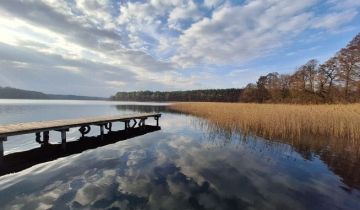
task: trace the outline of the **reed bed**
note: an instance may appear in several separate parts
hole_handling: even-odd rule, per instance
[[[271,139],[301,139],[305,137],[326,137],[344,140],[351,145],[360,145],[360,104],[318,105],[305,105],[275,104],[219,103],[197,102],[192,102],[188,103],[176,103],[171,105],[170,108],[175,110],[205,118],[214,124],[227,129],[238,130],[245,135],[255,135]]]

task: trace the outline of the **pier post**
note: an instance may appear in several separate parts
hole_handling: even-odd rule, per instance
[[[154,118],[156,121],[156,126],[159,126],[159,116],[155,116]]]
[[[100,137],[102,141],[104,138],[104,127],[107,128],[106,125],[107,124],[97,124],[95,125],[100,127]]]
[[[62,149],[65,150],[66,150],[66,133],[69,129],[65,130],[61,130],[60,133],[61,131],[61,141]]]
[[[64,131],[61,131],[61,139],[62,149],[66,149],[66,131],[62,130]]]
[[[101,140],[105,139],[104,138],[104,125],[100,125],[100,130]]]
[[[138,125],[140,126],[138,127],[144,127],[145,125],[145,120],[148,118],[141,118]]]
[[[3,157],[4,155],[4,149],[3,142],[7,140],[7,137],[0,137],[0,157]]]
[[[105,127],[106,130],[107,128],[109,134],[112,130],[112,122],[109,122],[104,125]]]
[[[49,131],[44,131],[43,134],[43,145],[48,145],[49,143]]]
[[[61,133],[61,146],[63,150],[66,150],[66,132],[70,131],[69,130],[69,128],[65,129],[57,130],[55,130]]]
[[[42,144],[41,137],[41,133],[40,132],[36,132],[36,138],[35,139],[37,143]]]
[[[41,134],[40,132],[36,132],[36,139],[35,137],[36,142],[40,144],[41,146],[45,146],[49,144],[49,131],[43,131],[43,138],[41,141]]]

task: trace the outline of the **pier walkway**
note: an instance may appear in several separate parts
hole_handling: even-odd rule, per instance
[[[71,128],[79,127],[79,131],[83,137],[90,132],[91,128],[90,126],[100,126],[100,136],[103,137],[105,129],[111,132],[112,127],[112,123],[117,122],[123,122],[125,130],[137,127],[145,127],[145,120],[149,118],[154,118],[156,121],[156,126],[159,126],[159,119],[162,115],[159,113],[153,113],[151,114],[135,114],[129,115],[107,116],[87,118],[72,119],[64,120],[44,121],[24,123],[12,124],[4,125],[0,125],[0,156],[3,156],[4,151],[3,142],[7,140],[9,136],[21,135],[24,134],[35,133],[35,141],[44,146],[49,145],[49,131],[56,131],[61,132],[61,142],[64,150],[66,145],[66,132]],[[41,139],[41,133],[43,134]]]

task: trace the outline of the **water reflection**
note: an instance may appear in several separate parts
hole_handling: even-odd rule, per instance
[[[47,208],[56,209],[86,209],[90,208],[105,209],[279,209],[325,209],[342,207],[346,203],[345,209],[356,209],[359,204],[359,192],[349,194],[337,188],[342,183],[334,176],[330,176],[326,167],[319,162],[300,162],[294,165],[293,160],[284,160],[278,157],[272,157],[271,161],[250,152],[247,147],[226,147],[226,155],[223,148],[214,147],[210,150],[204,148],[204,146],[188,136],[157,132],[152,134],[138,138],[134,141],[120,142],[114,145],[105,147],[44,165],[38,166],[15,176],[1,179],[1,194],[13,196],[1,196],[0,201],[7,204],[5,208],[18,207],[25,209]]]
[[[177,111],[173,109],[168,108],[167,104],[159,105],[146,105],[148,104],[140,105],[126,104],[122,104],[120,105],[116,105],[117,110],[122,111],[128,111],[144,113],[165,113],[182,114],[182,112]]]
[[[117,143],[38,165],[17,173],[0,177],[0,201],[2,209],[233,209],[360,209],[360,194],[353,182],[345,181],[345,175],[337,176],[324,157],[325,151],[332,156],[334,150],[328,148],[320,153],[317,146],[308,145],[298,146],[294,144],[271,141],[253,137],[243,138],[237,130],[228,132],[218,127],[212,127],[207,122],[194,117],[172,113],[167,113],[162,116],[160,123],[163,130]],[[337,158],[337,164],[343,163]],[[347,175],[351,176],[350,170]]]
[[[256,145],[260,153],[270,150],[274,153],[284,153],[288,154],[295,153],[300,154],[302,159],[312,161],[319,159],[329,166],[329,169],[342,178],[342,181],[347,185],[342,189],[349,191],[353,188],[360,189],[360,155],[359,148],[353,146],[349,143],[340,139],[307,136],[300,139],[279,139],[265,140],[255,136],[243,136],[240,131],[225,127],[220,124],[199,119],[194,119],[192,124],[202,130],[206,130],[204,138],[215,145],[222,146],[228,144],[252,144],[261,143]]]

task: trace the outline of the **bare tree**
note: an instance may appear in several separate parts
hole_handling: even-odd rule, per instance
[[[290,97],[291,93],[290,95],[290,90],[292,83],[291,76],[286,74],[281,74],[283,75],[280,75],[279,79],[281,94],[282,100],[283,100]]]
[[[315,90],[315,83],[316,75],[317,71],[318,61],[314,59],[311,59],[304,65],[302,67],[305,74],[306,91],[307,90],[311,92],[314,92]]]
[[[308,62],[297,69],[293,76],[293,81],[296,89],[303,90],[301,91],[308,92],[314,92],[315,88],[315,82],[317,70],[318,61],[314,59],[312,59],[308,61]]]
[[[350,100],[350,93],[354,87],[359,76],[358,71],[358,63],[360,62],[360,58],[359,49],[356,49],[356,47],[351,47],[349,48],[345,48],[340,51],[337,57],[338,57],[340,66],[339,71],[339,75],[340,79],[344,84],[344,95],[346,100]]]
[[[332,95],[334,83],[338,78],[339,67],[337,58],[336,57],[332,57],[327,61],[323,64],[320,65],[318,69],[317,79],[318,83],[318,92],[322,97],[326,99],[326,101],[332,101]]]

